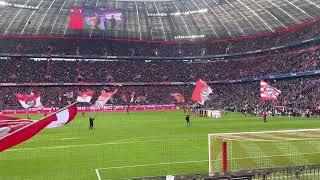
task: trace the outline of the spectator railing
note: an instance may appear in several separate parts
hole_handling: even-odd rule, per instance
[[[225,174],[216,174],[212,175],[204,174],[197,174],[170,176],[177,180],[187,179],[208,180],[253,180],[284,179],[300,180],[309,179],[307,180],[316,179],[320,179],[320,165],[307,165],[303,166],[287,167],[276,168],[278,167],[273,168],[263,169],[255,169],[236,172],[228,172]],[[168,176],[162,176],[158,177],[149,177],[133,178],[137,180],[142,179],[147,180],[151,179],[156,180],[165,180]]]

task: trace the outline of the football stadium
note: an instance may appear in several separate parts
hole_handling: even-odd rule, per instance
[[[320,0],[0,0],[0,180],[119,180],[127,179],[150,180],[320,180]]]

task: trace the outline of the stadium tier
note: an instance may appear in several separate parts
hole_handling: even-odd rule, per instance
[[[116,0],[26,0],[0,0],[0,180],[37,179],[41,180],[72,179],[98,180],[113,179],[164,179],[168,180],[191,179],[269,180],[284,179],[309,180],[320,179],[319,141],[320,135],[319,119],[320,111],[320,0]]]
[[[311,22],[292,29],[290,32],[288,27],[282,31],[260,36],[245,36],[238,38],[215,40],[189,42],[171,41],[145,41],[125,39],[113,41],[109,39],[97,38],[97,39],[85,37],[52,37],[40,36],[35,38],[31,36],[23,36],[18,40],[13,36],[1,36],[0,45],[0,52],[5,53],[45,54],[62,55],[97,55],[120,56],[157,56],[164,57],[199,56],[225,54],[238,53],[258,50],[281,46],[285,46],[292,43],[315,39],[319,37],[320,20],[317,19]]]
[[[139,61],[129,60],[123,61],[111,60],[73,59],[53,58],[7,57],[2,59],[0,82],[63,82],[67,83],[72,82],[158,82],[183,82],[196,81],[199,77],[208,81],[221,80],[235,80],[243,78],[256,77],[279,74],[284,74],[301,72],[319,69],[318,58],[320,54],[320,45],[315,45],[301,49],[274,51],[268,53],[248,55],[236,56],[220,59],[210,57],[202,61],[200,61],[195,58],[188,60],[181,59],[168,61]]]
[[[16,98],[15,93],[37,92],[41,95],[42,103],[47,107],[53,107],[61,105],[65,105],[69,102],[75,101],[79,92],[89,89],[95,91],[92,99],[92,103],[96,101],[102,90],[110,91],[113,90],[118,89],[118,91],[114,96],[110,103],[113,104],[127,105],[144,104],[174,104],[183,105],[192,104],[191,94],[193,90],[193,86],[189,85],[169,86],[171,85],[156,85],[152,86],[149,85],[145,86],[123,86],[119,87],[91,86],[47,86],[39,87],[35,86],[27,87],[1,87],[1,106],[3,110],[8,109],[20,109],[22,108]],[[295,78],[284,79],[278,80],[274,80],[273,84],[282,91],[282,94],[276,102],[271,103],[271,105],[276,106],[278,105],[290,108],[304,109],[316,109],[320,106],[319,101],[319,93],[318,88],[319,84],[318,80],[320,76],[316,75],[311,77]],[[219,109],[239,110],[244,107],[252,110],[256,108],[256,105],[264,104],[259,101],[259,82],[248,82],[246,83],[216,84],[211,85],[213,87],[213,93],[208,97],[211,99],[206,102],[207,106]],[[184,97],[185,102],[177,103],[172,94],[178,92]],[[82,106],[89,106],[90,104],[83,103]],[[133,93],[133,101],[131,101]]]

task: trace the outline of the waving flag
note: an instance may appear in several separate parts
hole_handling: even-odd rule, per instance
[[[262,101],[267,101],[271,100],[272,101],[276,101],[281,92],[281,91],[277,89],[274,87],[273,87],[266,82],[262,80],[260,82],[260,96]]]
[[[90,102],[94,93],[94,91],[88,91],[84,92],[79,92],[78,94],[77,101],[80,102]]]
[[[212,92],[212,90],[210,86],[208,86],[206,82],[200,79],[199,79],[196,84],[196,86],[194,90],[192,95],[192,99],[202,105],[203,105],[206,100],[207,100],[209,96]]]
[[[135,91],[133,91],[131,95],[130,102],[130,103],[134,102]]]
[[[136,98],[135,103],[146,103],[147,101],[147,97],[148,99],[147,95],[143,96],[140,96]]]
[[[73,91],[69,91],[71,92],[66,92],[63,96],[70,99],[73,98],[74,94],[73,96]]]
[[[177,103],[184,103],[185,101],[185,99],[183,95],[179,93],[172,93],[171,96],[173,96]]]
[[[100,96],[98,98],[94,105],[94,106],[100,108],[98,107],[103,107],[108,101],[117,91],[116,89],[115,91],[109,92],[102,92]]]
[[[41,108],[43,107],[41,102],[40,95],[36,95],[38,94],[30,93],[32,94],[15,94],[16,97],[22,106],[22,107],[26,109],[31,108]]]
[[[4,115],[0,115],[0,152],[5,150],[29,139],[38,133],[43,129],[47,127],[49,128],[61,126],[68,123],[73,120],[77,112],[76,102],[73,104],[60,110],[57,112],[49,115],[39,120],[19,119],[21,118],[2,116]]]

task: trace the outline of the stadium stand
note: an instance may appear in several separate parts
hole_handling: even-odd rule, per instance
[[[78,102],[78,110],[87,109],[78,117],[83,120],[89,116],[98,116],[95,121],[100,127],[95,127],[91,134],[83,134],[84,120],[72,127],[66,120],[58,126],[69,124],[60,132],[71,129],[70,137],[51,136],[56,132],[47,130],[46,134],[53,139],[39,138],[39,144],[26,144],[8,151],[5,163],[10,164],[0,171],[4,178],[30,179],[42,179],[54,174],[54,179],[89,179],[118,178],[122,175],[133,177],[133,169],[125,171],[126,168],[141,168],[143,174],[163,169],[159,177],[142,177],[142,179],[167,179],[163,173],[175,166],[190,162],[190,169],[196,168],[203,170],[207,162],[200,153],[207,152],[206,137],[200,140],[196,135],[202,138],[203,134],[245,130],[250,123],[246,118],[255,118],[248,129],[260,131],[255,135],[263,140],[275,140],[276,147],[273,154],[263,148],[269,145],[260,146],[251,142],[252,147],[243,143],[240,147],[244,152],[234,148],[232,154],[249,157],[252,166],[267,163],[270,167],[262,169],[252,169],[239,172],[227,172],[227,144],[225,136],[219,139],[216,147],[209,143],[209,170],[211,165],[210,152],[215,151],[223,172],[215,174],[217,179],[269,179],[281,179],[285,174],[292,179],[319,177],[319,165],[313,165],[313,161],[318,164],[320,130],[309,130],[311,134],[305,134],[304,140],[312,139],[311,143],[297,144],[277,140],[289,135],[285,133],[281,136],[258,133],[270,127],[261,125],[260,116],[265,112],[272,116],[287,115],[271,128],[286,129],[292,127],[311,128],[314,122],[304,124],[300,121],[290,125],[287,120],[294,116],[320,115],[320,0],[247,0],[164,0],[160,1],[144,0],[93,1],[83,0],[29,0],[25,3],[21,0],[0,1],[0,108],[2,120],[7,120],[2,114],[8,110],[12,114],[23,109],[29,119],[31,110],[41,116],[40,109],[22,108],[16,94],[35,94],[40,96],[43,107],[51,110],[65,107],[77,101],[77,96],[83,92],[91,90],[95,92],[90,103]],[[277,89],[281,90],[281,94],[276,101],[260,101],[261,80],[265,80]],[[219,111],[221,120],[227,112],[236,116],[226,120],[232,123],[212,128],[217,122],[196,113],[207,109]],[[128,111],[128,106],[144,107],[149,106],[170,106],[167,110],[178,110],[173,112],[164,111],[160,113],[139,115]],[[196,84],[200,78],[210,86],[201,91],[199,96],[209,96],[202,107],[191,97]],[[27,173],[20,171],[15,163],[24,161],[29,149],[36,153],[30,155],[30,177],[24,177]],[[176,176],[176,179],[212,179],[211,169],[209,173]],[[47,159],[58,155],[59,150],[63,150],[60,156],[52,167],[54,171],[43,169],[41,173],[36,174],[42,164],[37,162],[44,162],[44,166],[53,165]],[[100,113],[95,114],[94,110],[108,108],[112,111],[118,106],[122,107],[122,114],[112,113],[106,118]],[[114,92],[102,107],[94,103],[99,99],[101,92]],[[75,11],[83,16],[79,29],[72,28],[72,17]],[[192,107],[190,131],[182,130],[181,120],[190,115],[189,107]],[[0,128],[0,140],[4,140],[11,130],[5,121]],[[75,147],[85,160],[90,158],[90,163],[73,156],[70,150]],[[276,150],[295,155],[295,159],[279,157]],[[262,157],[271,159],[266,162],[252,160],[249,153]],[[38,146],[49,153],[43,153],[39,161]],[[181,95],[184,100],[178,103],[173,94]],[[233,166],[242,166],[241,162],[235,157]],[[258,140],[245,135],[238,141],[251,139]],[[110,146],[119,145],[119,149],[106,150]],[[290,160],[295,167],[284,167]],[[153,116],[157,116],[157,124],[152,124]],[[154,165],[164,165],[168,167],[153,168]],[[26,153],[10,159],[16,153]],[[127,124],[120,125],[117,117]],[[182,168],[175,171],[180,173],[187,170]],[[98,20],[98,13],[106,13]],[[67,163],[62,166],[66,159],[75,164]],[[157,155],[145,156],[152,151]],[[121,20],[113,19],[117,13]],[[176,138],[172,143],[164,140]],[[220,143],[225,145],[225,151],[221,148]],[[86,175],[88,169],[95,171]],[[145,120],[144,125],[136,120]],[[292,133],[292,140],[294,136],[303,136]],[[71,174],[65,166],[70,166]],[[147,143],[156,143],[154,147]],[[126,152],[117,154],[117,150]],[[282,109],[279,113],[275,107]],[[172,125],[173,119],[178,121]],[[270,88],[264,91],[274,91]],[[189,145],[182,140],[188,140]],[[295,166],[305,163],[305,166]],[[14,171],[18,173],[15,178]]]
[[[28,58],[14,58],[1,60],[2,65],[0,82],[133,82],[164,82],[162,81],[175,82],[179,81],[181,82],[196,81],[199,77],[208,81],[221,80],[231,80],[252,77],[258,77],[264,75],[284,74],[294,72],[302,72],[308,70],[317,70],[319,66],[318,60],[320,52],[320,46],[313,46],[304,49],[294,50],[276,53],[272,52],[264,54],[257,54],[229,59],[219,60],[214,59],[205,61],[156,61],[149,62],[141,61],[110,61],[112,62],[79,60],[73,61],[63,61],[45,60],[39,61]]]
[[[157,41],[153,42],[143,41],[119,40],[115,41],[102,39],[79,38],[68,40],[69,38],[39,37],[41,38],[23,37],[19,39],[3,36],[0,43],[0,52],[7,53],[19,53],[42,54],[71,55],[98,55],[119,56],[155,56],[168,57],[172,56],[176,57],[185,56],[198,56],[236,53],[259,50],[273,47],[282,46],[295,42],[311,39],[319,36],[320,20],[315,20],[314,22],[305,24],[298,29],[287,32],[287,30],[255,37],[248,37],[228,39],[223,40],[192,42],[175,42]]]

